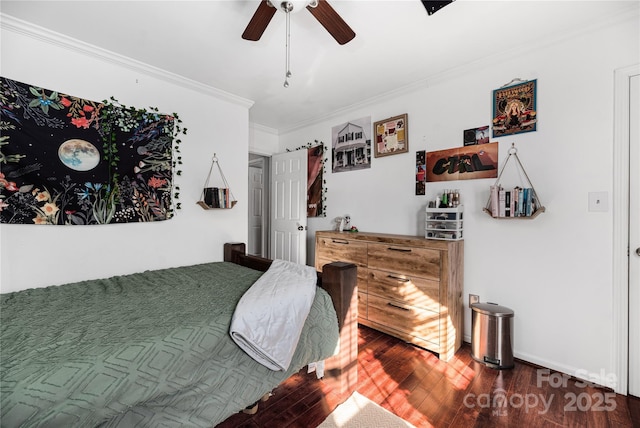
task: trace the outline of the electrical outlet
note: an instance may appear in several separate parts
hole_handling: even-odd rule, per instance
[[[471,294],[469,294],[469,306],[470,306],[475,303],[479,303],[480,301],[479,295]]]

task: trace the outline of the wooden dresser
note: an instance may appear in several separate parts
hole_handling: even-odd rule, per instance
[[[357,264],[358,286],[358,322],[362,324],[397,337],[439,354],[440,359],[448,361],[461,345],[463,332],[463,241],[451,241],[431,240],[415,236],[359,232],[317,231],[316,235],[315,266],[318,271],[327,263],[335,261],[345,261]]]

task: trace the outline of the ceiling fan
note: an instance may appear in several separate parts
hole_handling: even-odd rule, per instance
[[[334,38],[338,43],[342,45],[350,41],[355,37],[355,33],[326,0],[298,1],[262,0],[242,35],[242,38],[247,40],[256,41],[260,39],[278,8],[287,14],[299,10],[304,7],[315,17]]]

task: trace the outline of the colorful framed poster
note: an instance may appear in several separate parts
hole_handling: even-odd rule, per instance
[[[534,80],[502,87],[493,91],[493,132],[492,137],[497,137],[535,131],[537,127],[537,109],[536,105],[537,87],[537,80]]]
[[[378,157],[408,152],[408,134],[407,130],[408,122],[408,114],[401,115],[375,122],[373,127],[374,133],[374,156]]]
[[[430,152],[426,153],[426,181],[431,182],[489,178],[497,178],[498,166],[498,142],[469,146]]]

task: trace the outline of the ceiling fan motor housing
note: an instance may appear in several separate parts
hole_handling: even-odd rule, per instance
[[[307,6],[316,7],[319,1],[315,0],[310,1],[308,0],[289,0],[287,1],[280,1],[278,9],[286,13],[294,13],[299,11],[307,7]]]
[[[261,0],[259,5],[242,35],[243,39],[254,41],[259,40],[278,9],[288,15],[306,8],[331,35],[340,45],[347,43],[355,37],[355,33],[326,0]]]

